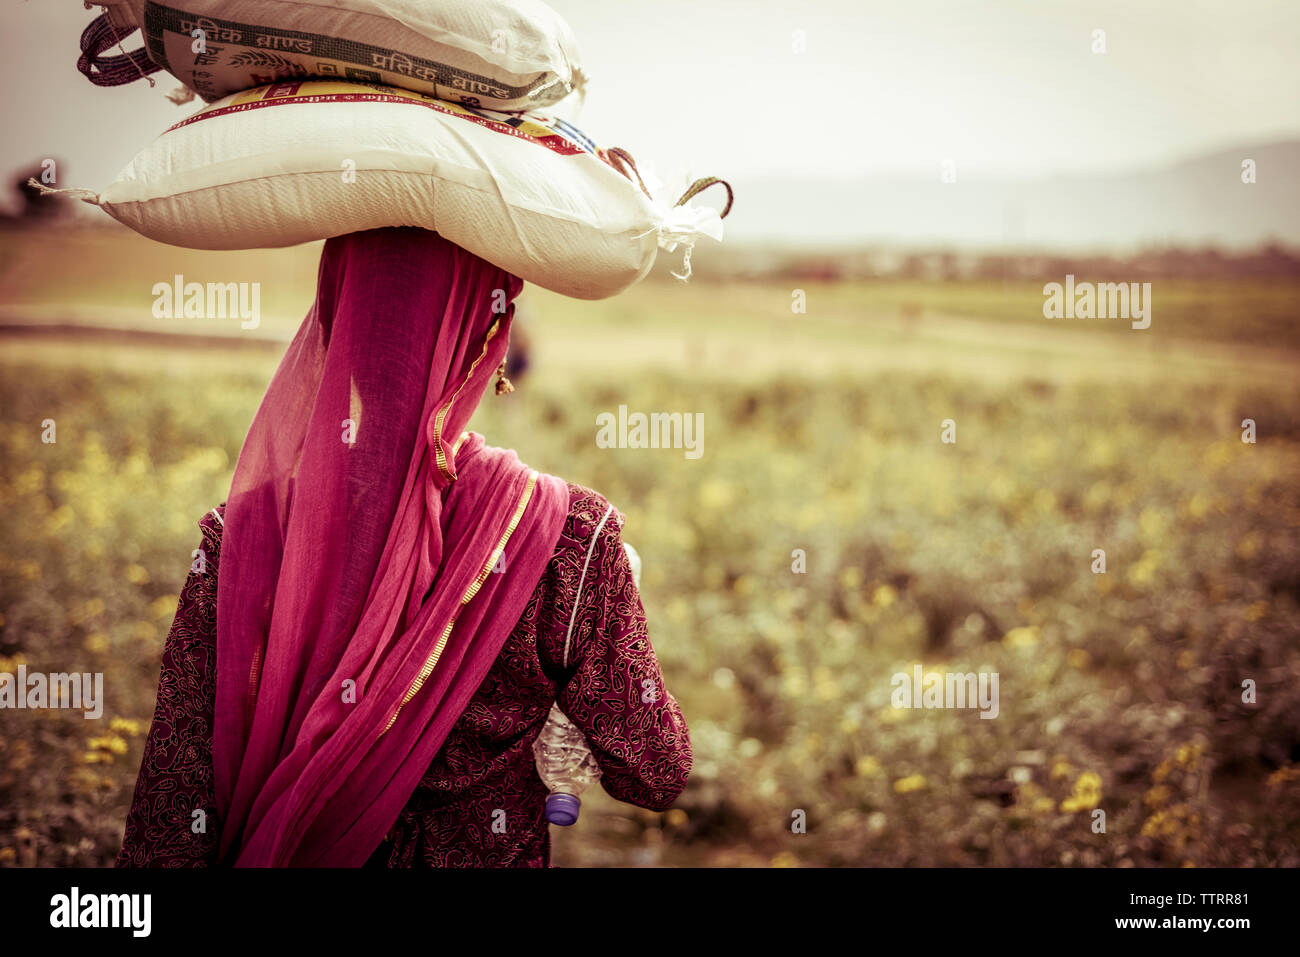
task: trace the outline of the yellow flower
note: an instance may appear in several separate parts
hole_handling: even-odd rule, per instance
[[[1086,453],[1088,464],[1095,467],[1105,467],[1114,463],[1117,452],[1116,444],[1108,439],[1106,435],[1095,435],[1088,444]]]
[[[1215,443],[1209,447],[1203,457],[1204,463],[1212,469],[1218,469],[1231,462],[1237,449],[1241,444],[1238,440],[1233,442],[1227,442]]]
[[[1085,510],[1091,513],[1100,509],[1110,498],[1111,490],[1108,484],[1103,481],[1099,481],[1090,486],[1083,496],[1083,503]]]
[[[1171,795],[1170,789],[1164,785],[1157,785],[1148,790],[1144,798],[1144,804],[1150,807],[1159,807],[1165,804],[1169,799]]]
[[[881,709],[876,714],[877,720],[883,724],[894,724],[902,721],[907,713],[906,709],[900,708],[895,708],[891,705]]]
[[[897,601],[898,594],[896,590],[887,583],[876,588],[872,596],[872,604],[878,607],[889,607]]]
[[[140,721],[118,717],[111,720],[109,727],[112,731],[133,736],[139,736],[143,731],[143,727]]]
[[[900,779],[894,782],[893,788],[896,793],[901,794],[905,794],[925,789],[927,786],[927,780],[922,774],[915,774]]]
[[[127,742],[117,734],[111,734],[103,736],[92,738],[87,741],[87,746],[93,750],[102,750],[117,754],[125,754],[128,748]]]
[[[131,564],[126,566],[126,580],[133,585],[145,585],[149,584],[149,570],[142,565],[137,565],[134,561]]]
[[[1039,641],[1039,630],[1037,626],[1021,626],[1008,631],[1004,636],[1002,640],[1003,645],[1008,648],[1024,648],[1036,646]]]
[[[1161,563],[1161,553],[1154,549],[1149,549],[1143,553],[1138,562],[1129,569],[1127,576],[1130,582],[1136,585],[1150,584],[1155,578],[1155,574]]]
[[[1159,810],[1144,822],[1141,831],[1142,836],[1172,840],[1176,848],[1181,848],[1199,836],[1200,816],[1192,813],[1187,804],[1177,804],[1167,809]]]
[[[814,689],[816,697],[820,700],[825,701],[835,700],[840,694],[840,688],[830,668],[823,666],[818,666],[814,672]]]
[[[1072,813],[1082,810],[1092,810],[1099,805],[1102,797],[1100,776],[1094,772],[1087,771],[1082,773],[1075,783],[1072,795],[1061,802],[1061,811]]]
[[[875,757],[868,755],[858,758],[855,764],[855,773],[861,777],[868,777],[873,776],[879,773],[881,767],[879,762]]]
[[[1155,541],[1161,538],[1168,525],[1167,515],[1160,509],[1153,507],[1146,507],[1140,513],[1138,522],[1140,534],[1144,541]]]
[[[86,601],[82,607],[81,614],[79,621],[83,621],[102,614],[107,607],[101,598],[95,597]]]
[[[784,674],[782,680],[784,693],[787,697],[796,698],[802,697],[806,693],[807,684],[803,669],[797,665],[793,665]]]
[[[1278,788],[1292,781],[1300,779],[1300,765],[1292,765],[1280,768],[1271,774],[1267,780],[1267,785],[1271,788]]]
[[[168,595],[164,595],[154,600],[149,607],[150,613],[157,618],[164,618],[171,615],[176,611],[177,605],[177,600],[174,596]]]

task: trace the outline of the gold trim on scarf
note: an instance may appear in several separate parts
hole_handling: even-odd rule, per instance
[[[500,328],[500,321],[498,318],[487,331],[481,353],[471,364],[469,369],[460,384],[452,395],[436,413],[434,427],[434,441],[436,466],[440,475],[448,482],[454,481],[456,476],[450,469],[443,449],[442,431],[446,416],[462,390],[468,383],[477,367],[487,354],[490,343]]]
[[[461,598],[460,604],[445,628],[436,645],[382,732],[381,736],[392,727],[405,704],[412,700],[433,671],[444,649],[461,610],[473,599],[503,554],[505,546],[517,527],[533,493],[538,477],[537,471],[531,471],[517,507],[508,525],[484,566]]]
[[[261,661],[265,645],[265,638],[254,651],[250,664],[246,702],[247,724],[251,728],[253,715],[260,686],[260,677]]]

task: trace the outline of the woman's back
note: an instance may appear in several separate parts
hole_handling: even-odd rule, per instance
[[[681,709],[666,688],[647,632],[643,609],[621,541],[622,518],[597,492],[569,483],[570,509],[553,555],[526,608],[489,671],[370,862],[374,866],[546,866],[549,862],[549,832],[543,813],[546,790],[535,770],[532,747],[555,701],[584,734],[602,770],[602,785],[617,799],[659,811],[669,806],[684,787],[693,757]],[[164,653],[158,699],[127,824],[118,866],[201,866],[216,863],[220,823],[215,820],[211,748],[215,689],[216,585],[220,558],[221,508],[202,520],[206,569],[189,575]]]

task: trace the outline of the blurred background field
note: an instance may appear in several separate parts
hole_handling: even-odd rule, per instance
[[[687,286],[656,277],[615,300],[581,304],[528,288],[522,300],[532,366],[513,396],[487,396],[473,426],[535,466],[600,490],[628,516],[626,536],[644,556],[643,598],[668,683],[687,714],[696,756],[691,783],[673,811],[654,815],[593,795],[577,828],[553,831],[557,865],[1300,865],[1300,280],[1293,276],[1153,279],[1153,326],[1139,333],[1118,320],[1044,320],[1040,282],[1027,278],[728,278],[705,273]],[[280,353],[312,298],[319,245],[245,253],[201,253],[158,246],[122,230],[55,227],[0,232],[0,404],[0,670],[104,671],[107,703],[101,722],[63,711],[0,711],[0,864],[106,865],[114,858],[154,702],[159,657],[204,512],[223,500],[244,434]],[[260,281],[263,317],[258,330],[239,331],[237,320],[153,320],[150,287],[180,272],[192,281]],[[1001,713],[892,709],[890,676],[920,663],[929,671],[997,671]],[[703,457],[689,461],[680,450],[606,450],[595,446],[596,415],[618,409],[704,413]],[[41,443],[42,420],[57,421],[57,443]],[[956,421],[956,445],[940,442],[942,420]],[[1258,443],[1241,442],[1245,418],[1257,422]],[[1105,549],[1107,573],[1093,574],[1093,549]],[[1242,703],[1244,680],[1256,682],[1257,704]],[[806,812],[807,834],[791,832],[795,811]],[[795,549],[806,553],[806,574],[791,571]],[[1106,833],[1093,832],[1094,808],[1106,812]],[[806,295],[806,313],[791,312],[796,288]]]

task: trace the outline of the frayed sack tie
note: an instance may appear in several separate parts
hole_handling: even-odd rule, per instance
[[[634,179],[657,213],[659,221],[658,225],[636,236],[639,239],[655,231],[659,247],[668,252],[674,252],[679,244],[684,247],[683,273],[670,273],[676,278],[684,282],[691,276],[691,255],[695,243],[702,234],[721,242],[723,235],[722,220],[729,214],[734,202],[734,192],[729,183],[717,177],[705,177],[694,181],[672,207],[667,207],[653,197],[645,185],[630,154],[622,148],[614,147],[604,151],[606,161],[629,179]],[[709,207],[693,207],[686,205],[688,201],[712,186],[721,184],[726,189],[728,198],[724,208],[719,212]]]
[[[40,182],[34,178],[28,178],[27,185],[36,189],[42,195],[58,194],[63,195],[73,195],[92,205],[100,206],[99,194],[92,189],[76,187],[60,188],[54,188]]]
[[[674,277],[683,282],[687,281],[692,274],[691,257],[694,245],[701,235],[721,242],[723,235],[722,219],[730,212],[734,201],[734,192],[727,182],[716,177],[707,177],[695,181],[671,208],[658,203],[653,203],[661,221],[653,230],[640,234],[639,238],[653,231],[657,233],[658,246],[668,252],[674,252],[680,244],[684,248],[682,273],[670,272]],[[721,213],[711,207],[687,205],[688,201],[709,187],[721,184],[727,191],[728,199]]]

